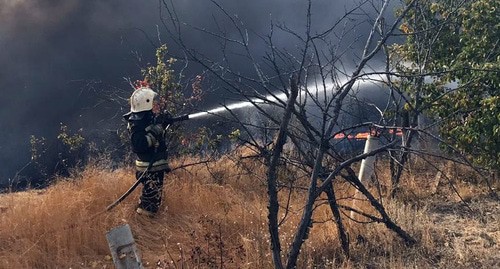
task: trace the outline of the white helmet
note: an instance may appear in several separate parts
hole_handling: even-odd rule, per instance
[[[137,89],[133,92],[133,93],[130,98],[131,112],[135,112],[133,113],[145,111],[152,110],[153,106],[153,103],[154,99],[159,95],[151,89],[147,87],[142,87]]]

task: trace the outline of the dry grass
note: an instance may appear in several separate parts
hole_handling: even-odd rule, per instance
[[[124,192],[134,181],[132,169],[107,170],[97,165],[91,165],[72,179],[60,179],[56,184],[45,190],[0,195],[0,268],[113,268],[105,236],[106,232],[122,223],[129,223],[147,268],[272,268],[267,231],[267,215],[266,190],[262,176],[264,171],[262,166],[248,159],[244,160],[249,169],[242,169],[228,155],[215,163],[191,167],[186,170],[177,170],[166,177],[163,205],[159,216],[153,219],[138,216],[133,212],[140,192],[136,191],[121,204],[108,213],[102,211]],[[468,180],[455,180],[456,188],[466,196],[474,213],[469,213],[443,179],[434,191],[429,191],[435,182],[435,171],[416,161],[410,171],[406,171],[403,180],[405,191],[395,200],[384,199],[384,205],[396,222],[419,240],[419,245],[408,249],[399,238],[380,224],[357,224],[345,219],[351,243],[351,259],[347,260],[342,255],[335,224],[330,219],[329,209],[325,204],[320,206],[314,216],[315,223],[301,253],[298,268],[492,268],[499,266],[499,223],[500,207],[498,202],[487,196],[477,183],[470,180],[471,174],[462,168],[449,169],[450,177],[456,179],[465,174]],[[302,194],[294,193],[287,221],[280,229],[284,251],[292,239],[294,228],[301,215]],[[339,196],[348,197],[353,191],[340,184],[335,187]],[[380,169],[377,174],[385,187],[388,183],[388,169]]]

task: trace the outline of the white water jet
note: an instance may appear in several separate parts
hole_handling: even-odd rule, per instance
[[[254,99],[251,101],[243,101],[228,105],[222,105],[213,109],[205,111],[189,114],[189,119],[199,118],[202,117],[209,116],[221,113],[221,112],[230,111],[237,109],[251,107],[257,104],[264,104],[268,102],[274,102],[278,100],[286,100],[286,94],[284,93],[273,95],[268,95],[263,99]],[[374,81],[380,81],[382,80],[380,76],[374,76],[372,75],[365,78],[360,78],[355,82],[358,87],[363,84],[367,84],[374,83]],[[333,86],[334,82],[330,84],[325,87],[331,91],[338,88]],[[343,85],[349,81],[346,79],[338,84]],[[301,89],[300,96],[305,95],[306,91]]]
[[[256,104],[263,104],[269,101],[283,100],[286,96],[283,92],[282,94],[279,94],[275,97],[271,95],[267,96],[263,99],[255,99],[251,101],[244,101],[232,104],[225,106],[220,106],[216,108],[201,112],[190,114],[189,115],[190,119],[207,116],[217,114],[225,111],[229,111],[242,108],[250,107],[255,105]]]

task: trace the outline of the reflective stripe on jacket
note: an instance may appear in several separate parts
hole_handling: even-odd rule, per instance
[[[163,159],[156,161],[152,164],[152,165],[149,171],[149,172],[164,171],[168,171],[170,170],[167,160]],[[141,172],[146,170],[149,166],[150,162],[138,160],[135,161],[136,169],[136,170]]]

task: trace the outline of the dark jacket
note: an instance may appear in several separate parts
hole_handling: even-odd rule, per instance
[[[150,111],[144,111],[146,112],[128,113],[123,117],[127,120],[132,150],[137,155],[136,168],[139,171],[143,171],[147,169],[151,161],[153,163],[149,171],[153,172],[156,171],[162,171],[169,170],[167,159],[168,156],[164,132],[158,132],[158,130],[163,130],[162,124],[156,125],[154,121],[154,114]]]

